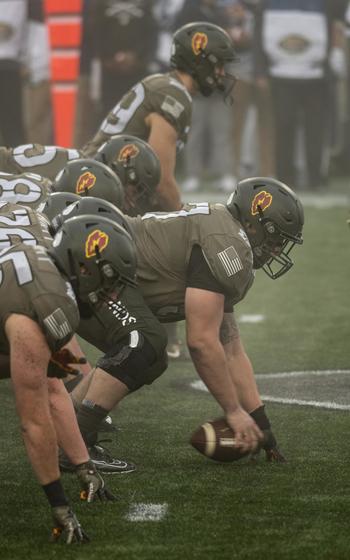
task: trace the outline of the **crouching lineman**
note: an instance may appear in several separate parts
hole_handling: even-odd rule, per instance
[[[98,361],[97,366],[103,368],[103,375],[107,380],[111,378],[118,391],[111,391],[110,399],[101,406],[98,396],[90,401],[83,399],[76,407],[79,427],[89,450],[90,456],[98,470],[105,473],[127,473],[135,468],[133,464],[119,459],[112,458],[102,446],[98,445],[97,436],[101,423],[108,414],[127,394],[140,388],[146,384],[150,384],[162,374],[167,367],[167,358],[166,351],[167,337],[164,329],[145,303],[138,287],[128,284],[120,294],[112,294],[96,309],[92,310],[90,305],[84,305],[77,332],[81,337],[104,353],[103,357]],[[94,197],[82,197],[66,208],[65,199],[70,200],[73,193],[53,193],[46,204],[50,217],[59,206],[65,208],[64,213],[52,219],[52,227],[60,227],[65,220],[91,213],[97,216],[106,216],[128,231],[129,227],[125,217],[118,209],[108,202]],[[71,471],[71,462],[62,456],[60,461],[61,469]],[[84,378],[79,385],[80,392],[89,385],[91,375]],[[104,392],[104,381],[101,386]]]
[[[269,178],[259,177],[240,181],[226,205],[204,203],[187,205],[179,212],[163,213],[151,213],[135,218],[125,217],[133,231],[137,250],[137,268],[138,284],[147,304],[162,323],[186,319],[187,342],[196,370],[224,411],[227,421],[236,434],[236,440],[243,450],[253,450],[264,434],[263,446],[268,461],[285,462],[284,456],[279,450],[257,388],[251,363],[244,349],[232,311],[234,306],[245,297],[254,280],[254,269],[262,268],[273,280],[284,274],[294,265],[289,254],[295,244],[302,244],[303,207],[293,191],[280,182]],[[100,359],[89,386],[86,379],[73,390],[73,399],[82,401],[80,426],[84,415],[84,425],[94,432],[98,418],[88,406],[91,401],[100,410],[108,411],[123,393],[123,386],[111,375],[105,375],[109,363],[108,356]]]
[[[120,227],[106,218],[87,216],[68,220],[55,236],[52,247],[49,251],[34,240],[15,243],[13,239],[27,236],[19,227],[7,232],[9,246],[0,252],[0,353],[9,356],[9,366],[24,443],[34,472],[46,495],[52,510],[54,525],[51,539],[56,540],[63,534],[67,543],[88,541],[87,536],[69,505],[61,483],[58,461],[58,445],[62,446],[76,467],[83,491],[82,497],[90,501],[97,496],[103,499],[113,498],[105,488],[103,480],[96,472],[75,422],[73,408],[69,409],[69,399],[61,381],[56,379],[48,379],[50,357],[56,357],[62,347],[69,341],[78,325],[80,308],[87,304],[93,307],[109,296],[109,292],[117,293],[129,284],[134,285],[136,263],[134,245],[129,235]],[[49,389],[50,383],[54,397],[50,404]],[[31,211],[18,206],[19,213],[23,210]],[[68,419],[61,413],[68,411]],[[17,217],[21,214],[14,212],[12,216]]]

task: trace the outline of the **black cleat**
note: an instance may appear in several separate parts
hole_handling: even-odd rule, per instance
[[[137,467],[133,464],[121,459],[113,458],[107,450],[103,446],[98,443],[88,448],[89,453],[92,461],[98,471],[105,474],[121,474],[133,472]]]

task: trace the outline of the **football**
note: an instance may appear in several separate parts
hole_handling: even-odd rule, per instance
[[[224,418],[219,418],[214,420],[205,422],[192,434],[190,441],[191,444],[198,452],[215,461],[222,462],[231,462],[239,460],[250,453],[248,451],[244,451],[240,448],[235,448],[235,437],[234,433]]]

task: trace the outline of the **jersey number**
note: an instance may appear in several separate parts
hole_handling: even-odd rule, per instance
[[[109,135],[113,135],[122,132],[138,108],[144,100],[145,96],[144,88],[141,82],[137,84],[137,85],[133,87],[128,95],[130,96],[131,100],[127,107],[121,107],[120,103],[115,106],[111,113],[117,121],[114,123],[110,123],[109,120],[110,114],[103,122],[101,126],[101,130],[105,133]],[[134,96],[131,96],[133,92]]]
[[[30,265],[26,256],[23,251],[19,251],[3,255],[2,257],[0,254],[0,286],[3,281],[3,275],[2,264],[11,260],[16,274],[17,281],[20,286],[28,283],[32,281],[33,277],[31,271]]]

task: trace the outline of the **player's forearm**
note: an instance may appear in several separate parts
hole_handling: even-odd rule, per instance
[[[58,448],[55,430],[49,411],[48,403],[43,403],[38,400],[35,404],[35,413],[27,414],[26,409],[17,403],[17,408],[20,418],[22,435],[29,460],[40,484],[45,485],[60,478],[60,473],[58,463]]]
[[[211,393],[223,409],[226,414],[233,412],[240,408],[240,405],[234,384],[229,374],[225,353],[222,346],[219,342],[211,342],[203,340],[204,341],[189,345],[189,350],[194,364],[198,374],[206,385]]]
[[[49,386],[50,409],[54,424],[58,443],[69,458],[73,464],[77,465],[85,462],[89,460],[89,455],[85,444],[79,429],[72,401],[64,386],[62,381],[53,378],[48,380]]]
[[[174,178],[163,178],[157,189],[157,196],[160,207],[162,211],[176,211],[181,209],[182,205],[181,200],[181,196],[180,191],[176,182]]]

